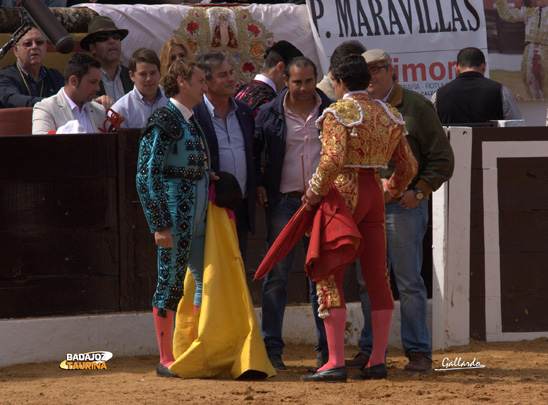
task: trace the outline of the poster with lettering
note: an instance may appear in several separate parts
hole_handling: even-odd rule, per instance
[[[382,48],[391,54],[395,71],[402,86],[418,92],[428,98],[441,86],[455,78],[455,66],[457,53],[461,48],[469,46],[477,47],[487,54],[487,40],[483,0],[307,0],[307,5],[323,71],[328,72],[330,54],[342,41],[354,39],[359,40],[369,49]]]

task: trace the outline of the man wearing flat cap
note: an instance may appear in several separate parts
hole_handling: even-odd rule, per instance
[[[393,161],[389,163],[388,169],[378,170],[385,190],[386,212],[387,268],[394,273],[399,294],[401,314],[401,339],[405,354],[410,359],[403,371],[424,374],[431,370],[431,344],[427,324],[427,291],[421,275],[423,252],[422,245],[428,222],[428,200],[431,193],[436,190],[452,176],[454,165],[453,151],[432,103],[420,94],[404,88],[397,81],[390,55],[383,49],[373,49],[363,53],[371,75],[371,79],[367,91],[371,98],[381,100],[390,104],[402,114],[408,134],[406,138],[418,163],[418,172],[400,199],[393,199],[387,194],[386,181],[394,171]],[[356,356],[368,361],[371,352],[372,330],[370,322],[365,321],[359,344],[361,352]],[[361,287],[360,293],[364,314],[369,314],[367,291]]]
[[[252,82],[241,87],[236,94],[235,98],[248,104],[252,109],[256,117],[260,106],[273,100],[277,95],[285,86],[283,78],[286,66],[291,59],[298,56],[303,56],[300,50],[287,41],[282,40],[266,50],[265,55],[265,62],[260,74],[256,75]]]
[[[110,17],[102,16],[95,16],[91,20],[88,26],[88,35],[83,38],[80,42],[82,49],[90,51],[95,59],[99,61],[101,65],[101,75],[102,79],[98,96],[108,96],[112,101],[107,107],[104,102],[100,102],[108,109],[112,103],[116,101],[133,89],[133,83],[130,77],[129,69],[120,64],[121,48],[121,42],[128,34],[128,29],[118,29]],[[104,101],[105,97],[101,97]]]

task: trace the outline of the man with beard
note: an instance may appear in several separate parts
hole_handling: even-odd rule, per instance
[[[65,86],[55,95],[39,102],[34,106],[32,122],[32,134],[41,134],[56,133],[60,127],[64,126],[71,121],[76,120],[78,125],[72,132],[97,133],[105,120],[105,110],[103,106],[93,100],[98,90],[101,78],[100,63],[86,54],[76,53],[70,57],[65,68]]]

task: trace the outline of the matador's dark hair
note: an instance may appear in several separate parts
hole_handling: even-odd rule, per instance
[[[350,91],[364,90],[368,87],[371,77],[364,58],[359,54],[353,54],[341,59],[332,67],[331,74],[334,80],[341,80]]]

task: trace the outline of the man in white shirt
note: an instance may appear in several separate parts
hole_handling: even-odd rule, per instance
[[[184,293],[184,280],[188,268],[197,284],[194,296],[195,314],[201,304],[207,204],[210,173],[208,152],[202,132],[195,124],[191,108],[202,101],[202,96],[207,89],[204,73],[197,67],[195,62],[184,62],[176,61],[164,79],[166,92],[170,99],[166,105],[153,114],[148,122],[140,143],[136,181],[137,189],[145,216],[158,247],[158,284],[152,300],[154,322],[159,346],[160,360],[155,374],[160,377],[177,377],[167,368],[175,361],[172,343],[175,312]]]
[[[78,132],[93,133],[99,132],[103,126],[105,119],[105,108],[93,100],[99,90],[99,84],[101,80],[100,63],[88,55],[77,53],[72,55],[69,59],[64,71],[65,86],[55,95],[39,102],[34,105],[32,123],[32,134],[43,134],[56,133],[58,129],[71,121],[76,120],[81,128]]]
[[[161,64],[159,58],[153,50],[145,48],[138,48],[132,55],[129,63],[130,77],[134,84],[134,89],[117,101],[111,108],[111,109],[125,118],[121,125],[121,128],[142,128],[146,126],[148,117],[158,108],[165,106],[168,101],[161,86],[159,86]]]
[[[273,100],[277,95],[285,86],[284,78],[283,78],[286,67],[290,60],[295,57],[303,56],[299,49],[287,41],[281,40],[265,51],[265,62],[260,74],[257,74],[253,80],[239,89],[235,97],[236,99],[244,102],[250,106],[256,117],[260,106]]]

